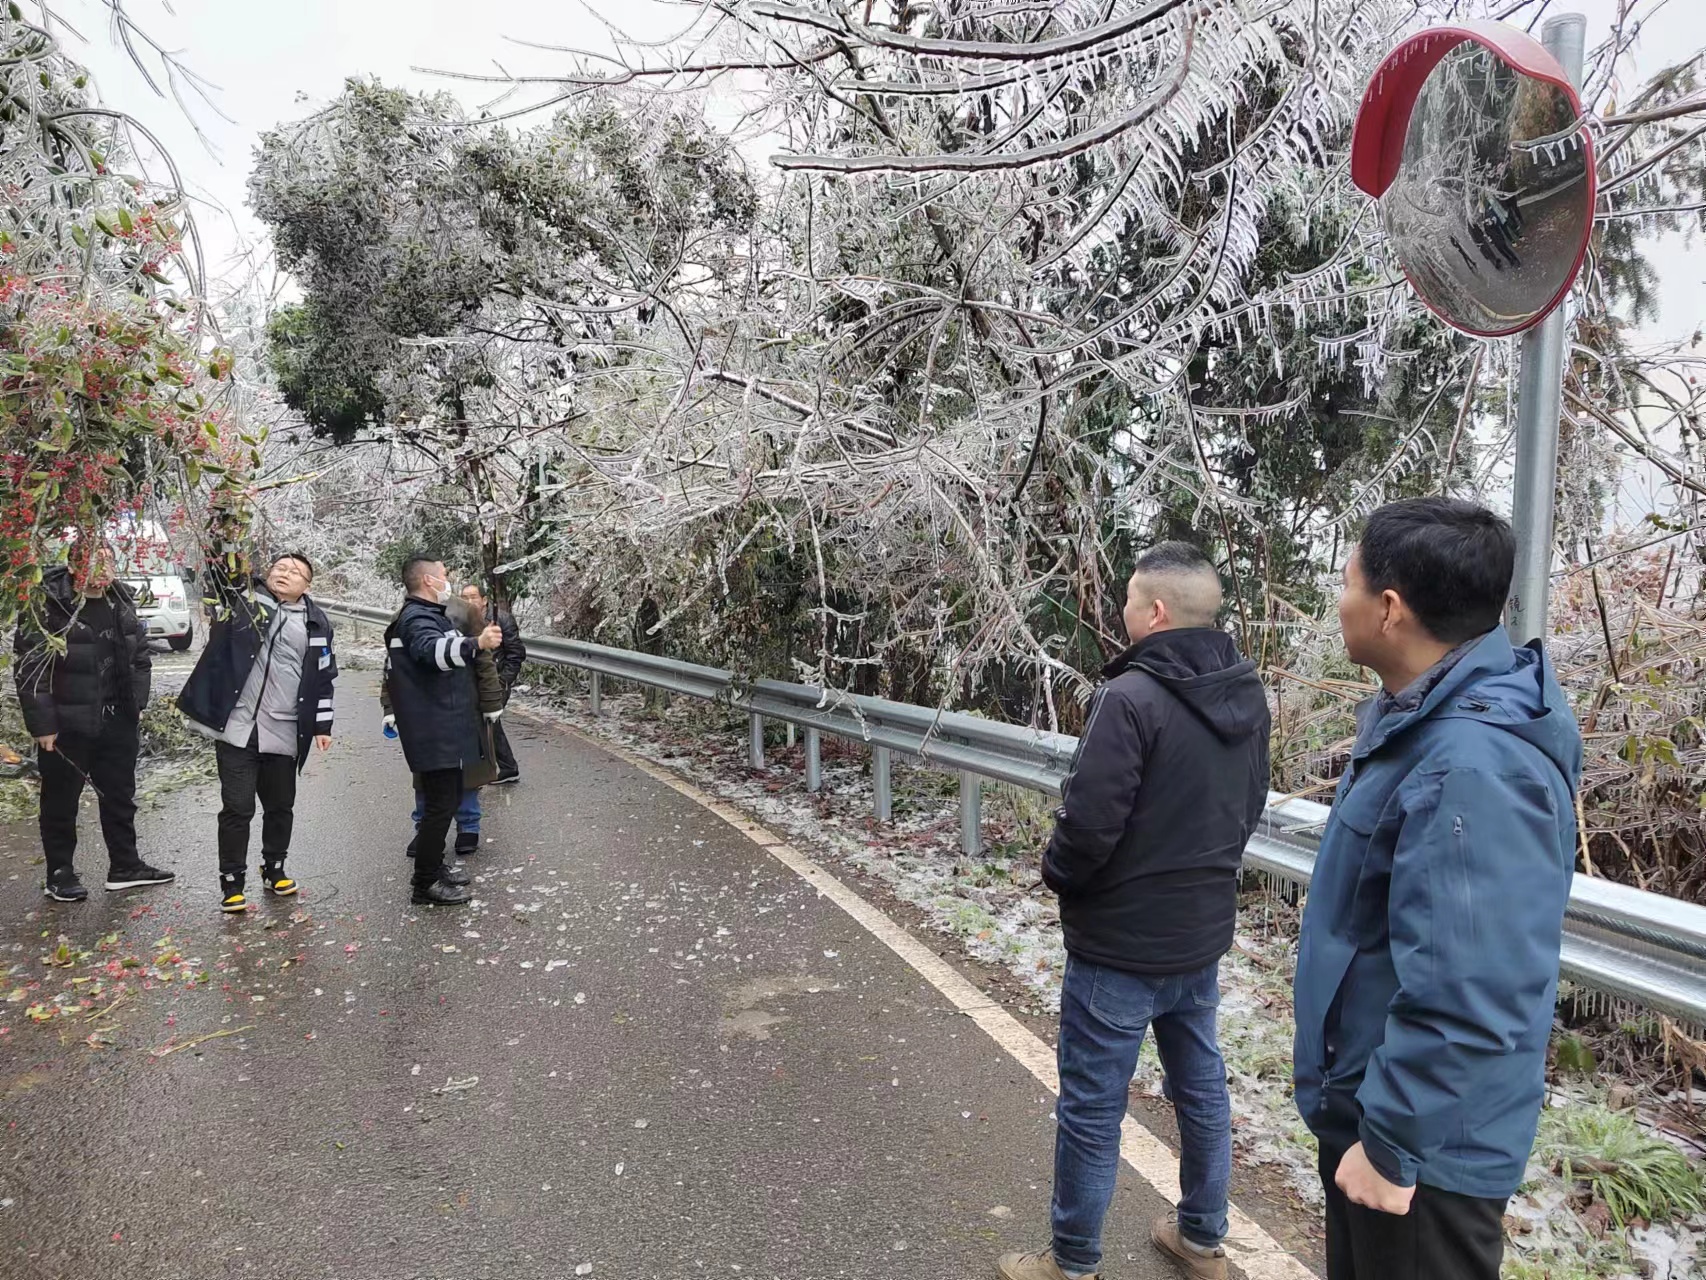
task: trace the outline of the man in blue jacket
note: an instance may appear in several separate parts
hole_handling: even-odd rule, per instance
[[[1320,847],[1303,923],[1296,977],[1295,1092],[1301,1115],[1317,1137],[1326,1199],[1329,1280],[1496,1280],[1501,1265],[1503,1208],[1522,1180],[1543,1100],[1546,1049],[1553,1019],[1564,913],[1575,859],[1574,802],[1583,758],[1579,730],[1538,642],[1515,649],[1499,624],[1513,575],[1514,539],[1506,521],[1472,504],[1430,497],[1376,510],[1346,568],[1340,615],[1347,654],[1379,676],[1382,691],[1359,710],[1359,732]]]
[[[1043,879],[1058,895],[1068,963],[1063,983],[1058,1057],[1060,1081],[1050,1248],[999,1259],[1000,1280],[1093,1280],[1102,1259],[1102,1225],[1114,1191],[1121,1130],[1140,1046],[1152,1027],[1182,1137],[1179,1211],[1153,1224],[1151,1241],[1193,1280],[1225,1280],[1232,1128],[1225,1065],[1217,1042],[1218,962],[1233,944],[1243,852],[1266,803],[1270,710],[1254,665],[1215,623],[1222,604],[1222,584],[1212,563],[1189,543],[1157,545],[1138,560],[1129,585],[1123,620],[1132,646],[1106,668],[1069,776],[1042,866]]]
[[[452,592],[444,564],[416,556],[403,567],[403,583],[409,596],[386,632],[387,658],[385,685],[403,751],[422,797],[422,817],[417,827],[413,876],[413,903],[440,907],[465,903],[471,899],[466,873],[445,874],[445,841],[463,796],[465,767],[488,759],[488,738],[482,734],[475,665],[478,650],[495,651],[503,641],[500,627],[488,624],[476,638],[463,635],[446,611]]]

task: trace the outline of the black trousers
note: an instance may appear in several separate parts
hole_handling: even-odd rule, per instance
[[[422,818],[417,825],[413,877],[415,887],[424,888],[437,881],[443,866],[446,839],[463,796],[463,769],[459,768],[423,772],[416,775],[423,802]]]
[[[492,735],[496,762],[501,776],[507,776],[519,772],[516,759],[507,737],[502,719],[492,722]]]
[[[221,880],[241,882],[246,868],[251,827],[258,801],[264,812],[261,843],[263,863],[282,863],[289,852],[293,829],[297,773],[295,757],[261,753],[254,735],[247,746],[239,748],[220,740],[215,744],[223,804],[218,819],[218,849]]]
[[[111,869],[126,869],[139,862],[135,827],[136,801],[136,775],[140,741],[139,721],[136,713],[120,708],[107,711],[98,735],[60,734],[54,751],[37,752],[41,780],[39,824],[48,875],[73,868],[77,837],[78,808],[86,781],[96,793],[101,826]]]
[[[1334,1181],[1344,1150],[1321,1146],[1319,1167],[1326,1198],[1327,1280],[1498,1280],[1503,1252],[1503,1215],[1508,1201],[1474,1198],[1418,1184],[1408,1215],[1390,1215],[1351,1203]]]

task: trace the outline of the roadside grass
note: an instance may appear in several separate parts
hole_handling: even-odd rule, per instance
[[[1534,1154],[1571,1188],[1583,1190],[1604,1205],[1612,1223],[1620,1232],[1633,1221],[1666,1222],[1706,1212],[1706,1176],[1679,1148],[1641,1128],[1632,1116],[1594,1104],[1549,1109],[1544,1113]]]
[[[1546,1248],[1527,1254],[1508,1248],[1501,1270],[1501,1280],[1605,1280],[1619,1274],[1628,1274],[1629,1262],[1623,1251],[1613,1244],[1601,1242],[1586,1252],[1570,1248]]]

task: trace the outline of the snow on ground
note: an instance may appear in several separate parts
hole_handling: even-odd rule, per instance
[[[1026,840],[1049,810],[1045,800],[991,784],[986,787],[984,810],[986,849],[972,859],[959,852],[956,776],[893,760],[894,823],[884,827],[872,821],[873,797],[865,752],[824,741],[821,795],[804,792],[803,747],[767,749],[765,770],[753,771],[746,757],[745,721],[731,722],[722,711],[677,700],[659,715],[647,710],[640,695],[604,698],[605,715],[594,718],[577,699],[554,695],[522,696],[527,709],[610,740],[693,781],[809,850],[873,877],[978,960],[1000,966],[1022,983],[1036,1013],[1057,1013],[1065,958],[1055,897],[1039,884],[1040,840]],[[1244,1162],[1275,1166],[1303,1204],[1321,1203],[1313,1143],[1290,1101],[1292,942],[1268,926],[1270,917],[1295,914],[1283,902],[1257,894],[1245,908],[1235,950],[1222,961],[1221,1039],[1231,1077],[1235,1135]],[[1148,1096],[1161,1097],[1161,1073],[1152,1043],[1147,1043],[1133,1087]]]

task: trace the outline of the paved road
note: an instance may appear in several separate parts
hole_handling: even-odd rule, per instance
[[[396,748],[380,736],[370,674],[345,679],[340,744],[311,765],[302,787],[295,860],[305,895],[232,921],[216,914],[212,790],[186,792],[144,819],[145,853],[180,870],[179,886],[70,908],[43,904],[29,833],[0,832],[0,956],[24,994],[0,1007],[0,1272],[18,1280],[175,1280],[203,1276],[554,1280],[564,1277],[991,1277],[996,1252],[1045,1240],[1052,1102],[1020,1066],[857,924],[719,819],[612,757],[544,727],[514,726],[526,782],[491,799],[474,907],[434,913],[408,907],[403,852],[409,783]],[[1110,1220],[1110,1279],[1153,1280],[1172,1274],[1149,1254],[1144,1223],[1165,1206],[1130,1178]],[[97,1015],[124,981],[129,993],[111,1014],[31,1022],[21,1011],[59,991],[93,992]]]

